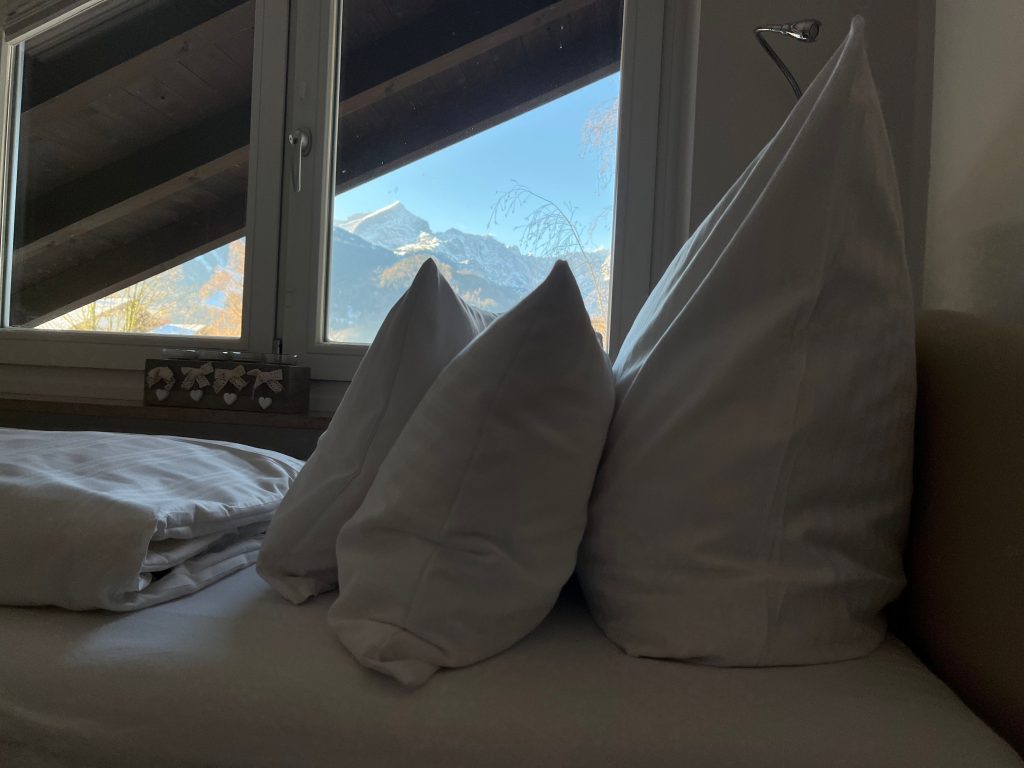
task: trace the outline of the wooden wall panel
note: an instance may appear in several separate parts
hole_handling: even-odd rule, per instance
[[[39,24],[77,6],[81,5],[87,0],[0,0],[0,8],[3,12],[0,16],[0,24],[7,38],[14,37]]]

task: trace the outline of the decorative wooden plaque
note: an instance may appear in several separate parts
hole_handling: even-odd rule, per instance
[[[276,413],[307,413],[309,406],[309,367],[258,362],[187,359],[147,359],[144,372],[145,404],[150,405]]]

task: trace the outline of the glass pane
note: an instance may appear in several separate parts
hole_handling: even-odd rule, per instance
[[[465,300],[496,313],[509,309],[546,276],[556,258],[571,264],[597,331],[606,337],[610,292],[612,215],[618,106],[622,6],[620,0],[519,0],[510,3],[416,2],[370,6],[363,0],[347,0],[344,7],[338,158],[324,335],[329,342],[370,343],[388,311],[426,258],[433,258]]]
[[[241,333],[245,254],[245,240],[240,239],[206,254],[102,297],[51,320],[41,323],[36,327],[47,330],[143,333],[189,336],[239,337]]]
[[[12,327],[239,337],[241,332],[255,0],[112,0],[28,40],[20,48],[20,64],[15,74],[17,135],[9,307]]]

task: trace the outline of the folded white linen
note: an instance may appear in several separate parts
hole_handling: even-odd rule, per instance
[[[193,592],[255,562],[263,532],[303,462],[272,451],[225,442],[176,437],[92,432],[55,432],[0,428],[0,605],[54,605],[76,610],[99,609],[125,611],[148,607]]]

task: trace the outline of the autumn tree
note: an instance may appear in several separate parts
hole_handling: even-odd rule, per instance
[[[245,241],[243,237],[229,244],[226,263],[218,267],[200,289],[200,299],[210,308],[211,318],[199,334],[204,336],[237,337],[241,335],[243,311],[245,260]]]
[[[409,255],[395,262],[391,265],[381,270],[378,277],[378,285],[383,288],[397,286],[403,289],[410,284],[422,265],[431,256],[421,252]],[[439,270],[446,280],[451,282],[453,278],[451,267],[446,264],[435,262]]]

